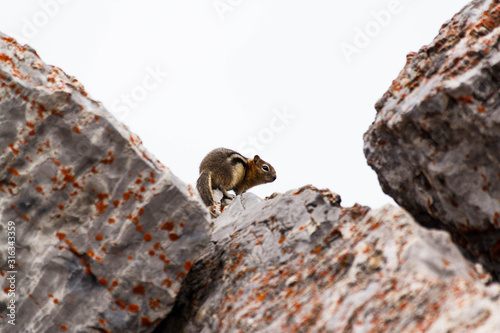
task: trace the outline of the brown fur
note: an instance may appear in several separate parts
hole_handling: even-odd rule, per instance
[[[226,198],[232,197],[227,191],[233,190],[238,195],[257,185],[272,182],[276,179],[276,173],[273,167],[268,163],[264,161],[257,155],[252,159],[248,159],[235,151],[224,148],[219,148],[210,152],[202,161],[200,165],[200,176],[197,182],[197,188],[204,203],[208,206],[213,206],[213,189],[217,189],[221,190]],[[267,172],[264,168],[268,168]]]

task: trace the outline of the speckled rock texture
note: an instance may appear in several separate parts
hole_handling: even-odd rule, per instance
[[[389,205],[374,211],[358,205],[343,209],[338,195],[309,186],[262,201],[249,193],[239,197],[216,219],[212,240],[213,244],[207,248],[188,274],[171,313],[156,329],[155,333],[176,332],[437,332],[495,332],[500,326],[500,289],[498,285],[485,286],[483,282],[489,278],[463,257],[446,232],[426,229],[417,224],[407,212]]]
[[[453,239],[473,261],[478,261],[498,279],[500,275],[500,56],[499,46],[500,28],[500,1],[483,0],[472,2],[443,26],[435,40],[417,53],[409,53],[407,64],[384,96],[376,103],[377,114],[375,120],[364,137],[364,151],[369,165],[375,170],[384,191],[394,198],[396,202],[410,212],[421,225],[450,231]]]
[[[9,298],[6,292],[0,292],[0,332],[151,332],[171,309],[182,282],[194,261],[209,242],[209,214],[194,196],[192,191],[142,147],[139,138],[131,133],[97,102],[88,97],[83,87],[75,78],[67,76],[61,69],[44,64],[34,51],[18,44],[11,38],[0,33],[0,273],[2,277],[2,291],[8,289],[7,272],[12,270],[7,264],[7,222],[15,221],[16,299],[16,327],[9,325],[6,316]]]

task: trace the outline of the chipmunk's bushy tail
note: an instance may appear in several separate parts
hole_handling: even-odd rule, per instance
[[[211,177],[209,172],[204,171],[200,175],[197,181],[197,185],[196,186],[201,197],[206,206],[211,206],[214,204]]]

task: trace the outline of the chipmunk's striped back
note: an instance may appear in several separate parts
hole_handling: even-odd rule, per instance
[[[232,190],[238,195],[244,192],[254,186],[274,181],[276,178],[276,173],[274,169],[271,165],[264,161],[257,155],[252,159],[248,159],[237,152],[226,148],[219,148],[210,152],[202,161],[200,165],[200,175],[197,184],[197,188],[205,205],[210,206],[214,205],[213,198],[213,189],[217,189],[221,190],[226,198],[233,198],[227,191]]]

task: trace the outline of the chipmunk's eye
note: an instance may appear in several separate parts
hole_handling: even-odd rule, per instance
[[[267,165],[263,165],[265,166],[262,166],[262,168],[265,172],[269,172],[269,167]]]

